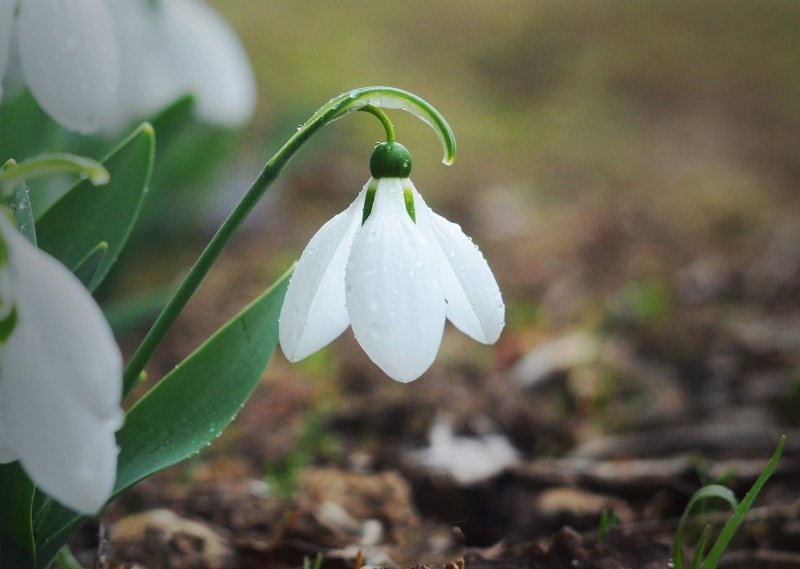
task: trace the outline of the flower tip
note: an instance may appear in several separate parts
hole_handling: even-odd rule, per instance
[[[108,184],[110,180],[110,174],[106,168],[98,164],[87,171],[88,178],[91,183],[95,186],[100,186]]]
[[[145,133],[149,136],[155,136],[155,132],[154,128],[151,123],[147,122],[143,122],[140,127],[140,131]]]
[[[416,374],[412,376],[400,376],[396,374],[387,374],[389,378],[399,383],[406,384],[410,383],[420,378],[422,374]]]

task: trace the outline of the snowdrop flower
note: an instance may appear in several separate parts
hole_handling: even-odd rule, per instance
[[[254,75],[248,58],[234,31],[213,9],[200,0],[169,0],[155,3],[147,0],[19,0],[19,11],[15,18],[16,0],[0,0],[0,78],[8,87],[15,84],[14,70],[18,67],[28,88],[41,107],[63,127],[83,133],[117,130],[130,122],[151,116],[184,94],[196,95],[200,119],[214,124],[237,127],[249,119],[255,107],[256,95]]]
[[[24,80],[37,102],[56,121],[67,129],[88,133],[98,129],[103,119],[114,107],[120,79],[119,55],[111,15],[105,0],[19,0],[18,12],[15,18],[16,0],[0,0],[0,80],[5,76],[11,54],[16,54]]]
[[[116,476],[117,450],[114,434],[121,424],[122,414],[120,407],[122,363],[121,355],[102,313],[86,289],[63,265],[34,246],[13,227],[4,210],[0,210],[0,463],[19,461],[32,480],[42,489],[68,507],[86,514],[96,513],[111,496]]]
[[[301,360],[329,343],[351,325],[355,337],[370,358],[390,377],[401,382],[411,382],[425,372],[434,360],[440,344],[446,317],[461,331],[482,343],[491,344],[498,339],[504,325],[504,306],[497,283],[481,252],[457,225],[434,213],[426,204],[410,180],[411,157],[401,144],[386,142],[377,146],[370,163],[372,177],[349,208],[332,219],[318,231],[301,255],[285,298],[280,317],[279,334],[282,351],[291,362]]]
[[[109,3],[118,36],[123,72],[121,80],[119,109],[106,126],[113,128],[143,117],[150,116],[183,95],[191,93],[197,97],[197,110],[200,118],[208,123],[225,126],[241,126],[252,116],[256,102],[256,87],[253,69],[242,44],[232,28],[213,8],[199,0],[164,0],[154,4],[141,0],[115,0]]]

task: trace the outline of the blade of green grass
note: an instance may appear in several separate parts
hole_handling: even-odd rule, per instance
[[[738,503],[734,494],[730,489],[720,485],[712,484],[701,488],[692,495],[680,519],[673,543],[673,560],[675,569],[684,569],[682,549],[684,538],[683,534],[690,517],[696,506],[702,501],[712,499],[719,499],[728,503],[734,511],[737,507]]]
[[[732,516],[723,528],[719,537],[701,566],[701,569],[715,569],[731,540],[745,519],[747,514],[764,485],[776,469],[784,448],[787,436],[783,435],[771,459],[754,484],[744,497]]]

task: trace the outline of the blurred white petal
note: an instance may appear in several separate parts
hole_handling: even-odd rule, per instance
[[[8,439],[5,428],[4,429],[2,416],[0,416],[0,464],[6,464],[19,459],[16,452]]]
[[[424,202],[419,194],[414,190],[418,224],[424,236],[431,243],[447,303],[447,318],[461,331],[483,344],[491,344],[497,341],[504,327],[505,309],[498,285],[484,257],[476,245],[463,232],[459,226],[434,213]]]
[[[458,483],[465,486],[472,485],[492,478],[519,462],[519,453],[511,444],[508,438],[501,434],[490,434],[477,437],[455,435],[450,423],[438,419],[430,428],[428,436],[430,443],[428,447],[410,452],[411,458],[419,462],[425,467],[437,472],[449,474]]]
[[[65,128],[84,133],[96,131],[115,104],[120,78],[119,58],[112,19],[105,0],[23,0],[20,5],[17,28],[20,59],[26,82],[35,98],[45,111]]]
[[[163,16],[163,7],[154,9],[143,0],[115,0],[108,3],[115,28],[122,72],[119,89],[119,104],[107,118],[103,128],[111,130],[119,129],[128,123],[150,117],[186,93],[185,87],[167,56],[165,30],[161,20]]]
[[[366,186],[349,208],[328,221],[314,236],[303,252],[296,266],[281,310],[279,330],[281,348],[289,361],[298,361],[319,350],[341,334],[347,327],[349,323],[345,301],[345,269],[354,234],[360,226],[365,195],[367,190]]]
[[[445,304],[438,278],[430,264],[426,242],[407,213],[403,196],[402,179],[381,179],[371,214],[355,238],[346,272],[346,293],[347,307],[355,337],[370,358],[391,378],[403,382],[414,380],[427,370],[434,360],[441,341],[445,317]]]
[[[226,21],[212,8],[200,0],[169,0],[163,2],[159,9],[163,12],[160,19],[167,57],[184,91],[194,93],[198,99],[198,112],[203,119],[216,124],[236,126],[244,123],[252,116],[256,103],[256,85],[254,73],[249,59],[237,35]]]
[[[0,102],[3,98],[3,80],[7,67],[11,45],[12,33],[14,17],[15,0],[0,0]]]
[[[0,228],[9,250],[9,264],[17,280],[16,312],[17,324],[7,341],[0,346],[0,413],[6,433],[6,444],[15,450],[25,470],[42,489],[67,506],[83,513],[96,513],[110,496],[115,479],[117,450],[114,434],[121,424],[122,414],[120,407],[122,359],[109,326],[89,293],[69,271],[54,259],[33,246],[2,217]]]
[[[25,80],[22,72],[19,54],[19,48],[17,38],[17,27],[12,25],[10,37],[11,36],[6,68],[0,89],[2,89],[2,97],[3,101],[10,101],[14,100],[25,91]]]

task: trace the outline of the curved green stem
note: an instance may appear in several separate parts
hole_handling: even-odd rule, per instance
[[[89,179],[92,184],[96,186],[107,184],[110,178],[109,173],[103,165],[92,159],[65,153],[51,153],[35,157],[18,164],[13,160],[8,160],[0,170],[0,186],[7,188],[12,188],[28,180],[38,177],[64,173],[72,173]]]
[[[391,121],[387,115],[380,109],[372,105],[367,105],[360,109],[360,110],[371,114],[378,118],[382,124],[385,130],[387,142],[396,142],[396,135],[393,123]]]
[[[123,394],[127,395],[135,385],[145,366],[175,320],[187,303],[236,231],[283,169],[303,145],[324,126],[350,113],[370,106],[376,108],[401,109],[410,112],[425,122],[436,131],[444,150],[444,164],[451,164],[455,157],[456,149],[455,136],[446,121],[438,111],[424,100],[411,93],[391,87],[368,87],[354,90],[335,97],[315,113],[285,144],[266,164],[244,196],[220,227],[152,326],[127,365],[123,377]],[[387,123],[381,120],[385,128]]]

